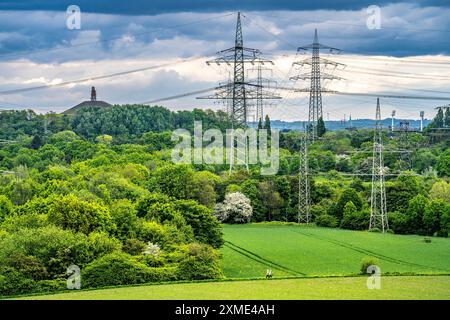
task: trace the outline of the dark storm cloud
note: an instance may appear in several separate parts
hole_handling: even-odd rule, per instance
[[[22,58],[40,62],[62,62],[74,60],[93,59],[97,60],[142,57],[189,57],[195,55],[207,55],[232,45],[236,15],[220,11],[212,13],[198,12],[182,12],[153,15],[138,15],[132,16],[113,14],[91,13],[82,13],[82,30],[67,30],[65,22],[65,11],[0,11],[0,61],[12,60]],[[444,40],[450,35],[450,7],[423,7],[406,3],[381,6],[382,30],[369,30],[366,26],[367,13],[364,9],[354,10],[268,11],[246,11],[243,20],[244,34],[246,45],[268,51],[293,51],[298,46],[311,43],[314,29],[318,29],[321,42],[340,48],[349,53],[376,54],[401,56],[450,53],[450,42]]]
[[[276,1],[272,0],[162,0],[137,0],[131,1],[115,0],[103,1],[81,0],[61,0],[57,1],[51,0],[23,0],[21,1],[0,1],[0,10],[45,10],[58,11],[65,10],[68,5],[75,4],[79,6],[86,12],[131,15],[151,15],[164,13],[183,12],[189,11],[194,12],[214,12],[228,10],[242,10],[251,11],[256,10],[260,11],[265,10],[316,10],[320,9],[335,10],[357,10],[375,4],[380,6],[392,3],[397,3],[402,1],[388,0],[380,0],[376,1],[370,0],[324,0],[320,1],[308,0],[280,0]],[[422,6],[450,6],[450,2],[446,0],[419,0],[409,2]]]

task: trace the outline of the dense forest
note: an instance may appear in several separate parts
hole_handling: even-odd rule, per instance
[[[171,160],[172,147],[171,132],[177,128],[193,129],[194,120],[202,120],[204,130],[211,128],[225,129],[230,127],[226,113],[200,110],[172,112],[165,108],[127,105],[103,109],[83,109],[73,116],[54,114],[38,115],[31,111],[0,112],[0,242],[0,295],[61,290],[66,288],[67,266],[76,265],[81,269],[82,287],[90,287],[174,280],[192,280],[222,277],[219,248],[223,245],[221,224],[270,221],[297,221],[300,131],[283,131],[280,136],[280,168],[276,176],[261,176],[257,165],[251,165],[248,171],[243,168],[229,173],[227,165],[174,165]],[[385,154],[386,171],[394,175],[386,177],[387,207],[391,233],[448,237],[450,227],[450,139],[431,142],[426,134],[411,132],[408,138],[408,148],[412,151],[408,163],[395,152]],[[313,220],[319,226],[361,230],[368,230],[372,161],[373,131],[368,129],[327,132],[310,146],[311,191]],[[403,148],[397,134],[384,131],[386,150]],[[450,115],[439,114],[429,127],[438,126]],[[268,119],[261,127],[270,128]]]

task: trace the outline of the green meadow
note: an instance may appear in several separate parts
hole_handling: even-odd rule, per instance
[[[426,243],[421,236],[406,236],[313,227],[290,224],[269,224],[225,225],[224,232],[226,243],[222,250],[222,264],[225,275],[230,281],[156,284],[131,287],[122,287],[26,297],[26,299],[450,299],[450,239],[440,238],[432,238],[431,243]],[[362,258],[371,256],[378,259],[381,270],[381,289],[368,290],[366,283],[368,277],[359,275]],[[273,270],[273,280],[264,279],[267,268]]]
[[[411,273],[439,274],[444,273],[450,274],[450,239],[442,238],[432,238],[431,243],[425,243],[424,237],[374,233],[362,231],[349,231],[338,229],[311,227],[306,226],[270,224],[224,225],[224,231],[226,243],[222,250],[223,256],[223,267],[225,275],[230,278],[264,277],[267,268],[273,269],[273,277],[282,276],[308,276],[353,275],[359,273],[362,259],[366,257],[374,257],[378,259],[382,274]]]
[[[382,278],[380,290],[367,290],[365,277],[312,278],[269,280],[211,282],[199,283],[189,283],[137,286],[74,292],[51,295],[26,297],[26,299],[56,299],[60,300],[75,299],[90,299],[94,300],[103,299],[172,299],[176,300],[193,299],[284,299],[288,300],[305,299],[450,299],[450,276],[397,276]]]

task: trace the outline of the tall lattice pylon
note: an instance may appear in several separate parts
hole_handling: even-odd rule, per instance
[[[309,132],[305,127],[304,134],[301,138],[300,142],[299,163],[299,183],[298,216],[298,223],[304,223],[309,224],[311,221],[311,217],[310,208],[311,204],[310,197],[310,190],[308,152],[309,136]]]
[[[409,121],[400,121],[399,136],[399,142],[398,140],[400,151],[399,156],[400,154],[399,161],[400,161],[399,166],[400,171],[410,170],[411,168],[410,145],[409,136],[410,130],[410,126]]]
[[[307,127],[311,134],[310,138],[313,142],[317,137],[317,127],[319,119],[323,119],[322,96],[322,92],[328,92],[329,90],[322,88],[322,80],[340,80],[341,78],[325,72],[321,72],[321,67],[333,66],[335,70],[338,66],[344,67],[345,65],[326,59],[320,57],[320,49],[327,49],[332,53],[336,52],[338,53],[342,50],[325,45],[319,43],[318,38],[317,29],[315,29],[314,40],[312,44],[298,48],[298,51],[312,50],[312,54],[311,58],[294,62],[293,65],[302,67],[305,65],[309,65],[311,69],[310,73],[301,74],[291,77],[290,80],[310,80],[310,88],[308,89],[295,90],[301,92],[309,91],[310,95],[309,103],[308,122],[308,127]]]
[[[265,107],[269,105],[265,97],[264,90],[270,90],[274,92],[277,90],[277,81],[273,80],[273,70],[269,68],[265,67],[261,64],[258,64],[256,67],[248,69],[247,68],[248,74],[255,73],[257,77],[252,79],[247,76],[249,82],[255,84],[256,96],[256,102],[251,103],[252,107],[254,107],[254,121],[257,122],[260,120],[263,121],[265,116],[264,111]]]
[[[216,53],[219,57],[213,60],[207,61],[207,64],[225,64],[233,67],[232,81],[224,85],[219,86],[215,94],[197,98],[200,99],[214,99],[231,100],[231,119],[234,127],[246,127],[249,113],[248,110],[249,105],[248,100],[255,99],[280,99],[280,97],[271,92],[261,89],[258,95],[257,90],[258,86],[252,83],[247,82],[245,78],[245,65],[249,63],[253,65],[260,64],[274,64],[271,60],[261,58],[261,52],[255,49],[244,47],[241,19],[240,11],[237,15],[237,19],[235,35],[235,43],[234,47]]]
[[[273,92],[266,90],[260,86],[246,81],[245,76],[245,65],[249,63],[255,65],[273,64],[272,60],[262,59],[260,50],[244,47],[241,19],[241,14],[238,12],[236,26],[234,47],[218,52],[218,58],[207,62],[207,64],[216,64],[218,65],[225,64],[232,67],[232,72],[231,81],[223,85],[218,86],[215,94],[207,96],[199,97],[197,99],[215,99],[231,101],[230,106],[231,112],[230,116],[232,129],[242,128],[246,128],[249,114],[249,100],[282,99]],[[229,151],[230,174],[234,166],[238,164],[235,160],[235,156],[239,159],[245,158],[245,166],[248,171],[248,159],[249,155],[247,146],[242,146],[238,140],[236,149],[234,142],[234,136],[231,137],[232,145]],[[242,154],[241,150],[245,150],[246,154]]]
[[[383,155],[382,132],[382,126],[379,97],[377,99],[376,114],[376,118],[374,134],[373,154],[372,175],[371,206],[369,229],[375,228],[379,228],[382,232],[386,232],[389,228],[386,205],[385,176]]]

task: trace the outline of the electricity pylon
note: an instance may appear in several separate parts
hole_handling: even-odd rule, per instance
[[[311,222],[311,218],[310,207],[311,206],[310,195],[309,166],[308,159],[309,131],[305,127],[304,134],[301,138],[300,142],[299,163],[299,187],[298,210],[298,223],[302,222],[308,224]]]
[[[273,64],[272,60],[262,59],[260,50],[244,47],[241,19],[241,15],[239,11],[237,17],[234,47],[216,53],[219,57],[213,60],[207,61],[208,65],[213,63],[218,65],[225,64],[233,67],[232,80],[224,85],[219,85],[214,95],[199,97],[196,99],[215,99],[231,101],[230,106],[231,112],[230,116],[232,129],[239,128],[246,128],[249,114],[249,105],[248,100],[267,99],[282,99],[274,93],[265,91],[260,85],[247,82],[245,78],[245,65],[249,63],[255,65]],[[249,153],[248,146],[241,146],[238,138],[237,143],[237,153],[238,159],[245,158],[244,164],[248,172]],[[234,158],[234,131],[231,138],[231,147],[229,151],[230,167],[230,174],[235,163]],[[238,153],[243,149],[245,150],[245,155]]]
[[[322,99],[322,92],[328,92],[331,90],[323,89],[321,82],[323,80],[341,80],[342,78],[333,75],[329,73],[321,72],[321,66],[327,67],[331,65],[335,69],[341,66],[346,66],[343,64],[326,59],[320,57],[320,49],[328,49],[332,53],[338,53],[342,50],[318,43],[318,38],[317,29],[315,29],[314,40],[312,44],[298,48],[297,52],[302,51],[311,50],[312,54],[311,58],[300,61],[294,62],[292,66],[298,66],[302,67],[305,65],[309,65],[311,69],[310,73],[301,74],[291,77],[290,80],[310,80],[310,86],[309,90],[301,89],[303,90],[295,90],[301,92],[309,91],[310,95],[309,103],[308,122],[308,129],[311,133],[311,140],[314,141],[317,137],[317,127],[319,119],[323,120]]]
[[[259,96],[257,92],[258,85],[250,83],[245,80],[245,65],[249,63],[255,65],[274,64],[271,60],[264,59],[260,57],[261,53],[258,49],[244,47],[243,37],[240,12],[238,12],[235,36],[235,43],[234,47],[216,53],[219,57],[213,60],[207,61],[207,64],[216,64],[218,65],[225,64],[233,67],[232,81],[224,85],[219,85],[215,94],[197,98],[200,99],[214,99],[231,100],[231,120],[234,127],[246,127],[248,119],[248,100],[251,99],[266,99],[281,99],[273,93],[261,90]]]
[[[382,126],[379,97],[377,99],[376,114],[376,118],[374,134],[373,154],[372,175],[371,205],[369,229],[375,228],[379,228],[384,234],[389,228],[387,215],[386,200],[384,163],[383,156],[382,131]]]
[[[400,161],[400,168],[399,166],[400,171],[410,170],[411,168],[410,146],[409,135],[410,129],[409,125],[409,121],[401,121],[400,124],[399,140],[398,141],[400,150],[401,150],[399,159]]]
[[[273,74],[273,70],[269,68],[263,67],[260,63],[255,68],[247,69],[248,72],[256,73],[256,78],[247,80],[251,83],[254,83],[256,86],[256,103],[251,103],[255,108],[255,117],[254,121],[257,122],[260,120],[263,121],[264,119],[264,107],[270,105],[265,101],[263,87],[272,90],[276,90],[277,86],[277,82],[274,80],[272,80]]]

